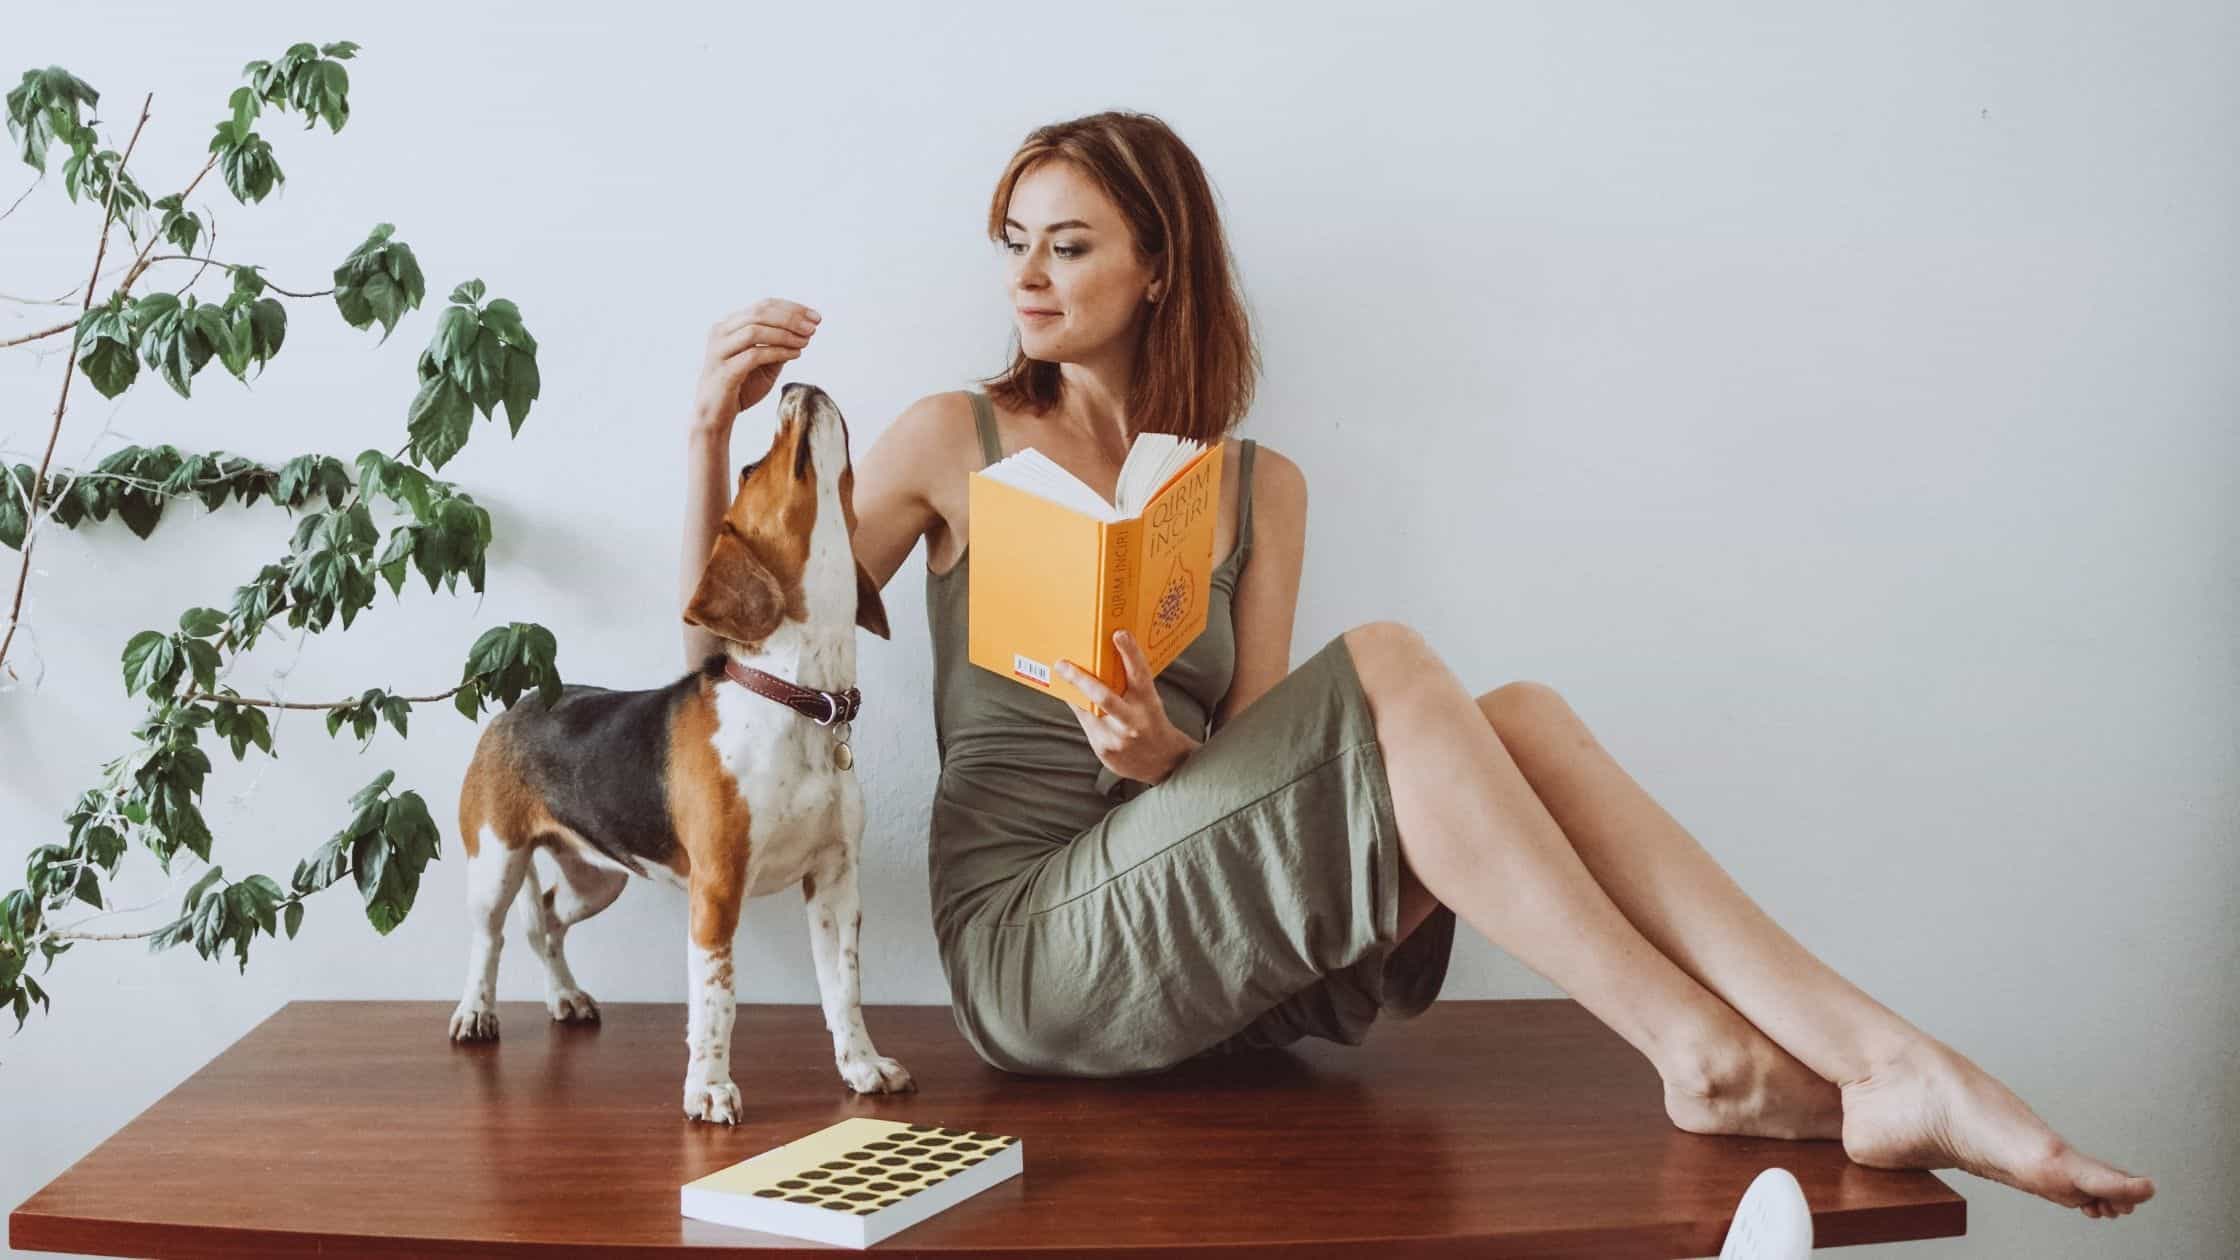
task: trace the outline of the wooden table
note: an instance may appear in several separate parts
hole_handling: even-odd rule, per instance
[[[648,1257],[683,1248],[807,1254],[844,1250],[687,1219],[677,1209],[681,1184],[850,1115],[863,1114],[1022,1136],[1026,1172],[871,1249],[907,1256],[1154,1256],[1219,1250],[1223,1260],[1268,1256],[1677,1258],[1715,1255],[1738,1197],[1761,1169],[1777,1164],[1796,1174],[1814,1208],[1818,1247],[1963,1235],[1966,1202],[1929,1173],[1881,1171],[1849,1163],[1838,1142],[1699,1136],[1670,1125],[1651,1065],[1573,1001],[1440,1001],[1418,1020],[1380,1023],[1360,1048],[1320,1042],[1186,1066],[1159,1076],[1100,1081],[1010,1076],[976,1059],[941,1006],[867,1006],[866,1021],[880,1047],[913,1070],[918,1093],[857,1097],[839,1081],[817,1007],[741,1005],[732,1055],[747,1114],[736,1128],[690,1121],[681,1112],[685,1014],[681,1004],[607,1003],[602,1025],[553,1025],[540,1003],[501,1002],[502,1039],[458,1046],[445,1037],[451,1002],[290,1002],[11,1213],[8,1242],[20,1249],[157,1257],[344,1256]]]

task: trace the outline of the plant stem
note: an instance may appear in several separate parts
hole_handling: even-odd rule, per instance
[[[81,314],[90,308],[114,217],[115,197],[138,139],[149,116],[152,91],[144,98],[142,111],[126,149],[111,177],[97,252],[81,306]],[[35,512],[27,520],[21,551],[21,561],[5,636],[0,638],[0,668],[4,668],[8,648],[12,643],[18,623],[37,533],[38,521]],[[82,331],[73,334],[71,350],[63,372],[64,378],[42,462],[32,483],[35,487],[44,484],[58,438],[72,379],[75,375],[76,356]],[[74,326],[82,330],[82,322]]]

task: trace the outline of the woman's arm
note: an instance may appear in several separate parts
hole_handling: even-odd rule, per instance
[[[802,354],[822,317],[801,303],[768,297],[717,320],[709,332],[688,426],[680,617],[696,589],[733,493],[728,449],[735,416],[768,395],[784,365]],[[720,638],[703,628],[686,625],[682,633],[688,670],[722,649]]]
[[[705,423],[697,420],[688,428],[686,457],[680,609],[689,605],[713,548],[719,525],[730,504],[731,472],[729,455],[731,423]],[[682,629],[686,669],[694,669],[709,656],[722,650],[721,638],[701,627],[683,622]]]

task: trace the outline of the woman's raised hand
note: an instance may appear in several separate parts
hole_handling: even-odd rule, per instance
[[[822,316],[802,304],[778,298],[767,298],[719,320],[711,329],[693,404],[694,423],[700,427],[727,431],[739,412],[752,407],[771,391],[785,363],[801,355]]]

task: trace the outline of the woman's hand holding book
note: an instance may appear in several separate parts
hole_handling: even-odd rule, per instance
[[[1085,705],[1067,701],[1102,764],[1118,777],[1154,784],[1165,778],[1201,744],[1171,723],[1144,654],[1126,630],[1119,630],[1113,637],[1127,673],[1127,689],[1117,693],[1070,660],[1061,659],[1055,667],[1065,680],[1086,693],[1105,712],[1094,715]]]

